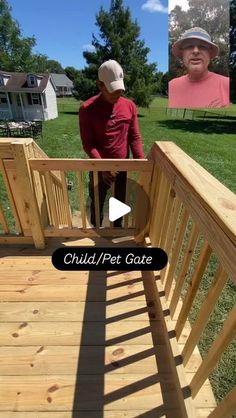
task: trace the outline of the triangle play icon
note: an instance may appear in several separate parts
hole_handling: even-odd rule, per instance
[[[113,197],[112,197],[110,198],[109,199],[109,221],[112,222],[131,212],[131,207],[125,204],[117,199]]]

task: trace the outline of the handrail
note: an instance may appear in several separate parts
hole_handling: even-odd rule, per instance
[[[223,265],[225,266],[234,281],[236,277],[235,251],[236,239],[236,195],[227,188],[189,156],[172,142],[156,142],[149,153],[148,158],[157,162],[160,169],[176,194],[185,203],[183,204],[197,224],[199,228],[204,234],[212,248],[217,254]]]
[[[176,320],[175,332],[177,340],[185,338],[182,352],[183,364],[187,367],[192,354],[209,322],[210,316],[219,300],[229,279],[236,282],[236,196],[228,189],[197,163],[174,144],[170,142],[155,142],[147,158],[155,163],[151,193],[151,210],[149,230],[149,238],[152,245],[164,247],[169,257],[168,266],[159,274],[163,284],[171,317]],[[195,397],[225,351],[236,335],[236,311],[233,307],[226,318],[224,313],[223,326],[201,364],[195,373],[190,384],[193,398]],[[210,416],[220,417],[220,411],[224,411],[224,417],[229,417],[232,412],[232,396],[230,393]],[[213,280],[209,284],[209,288],[200,304],[198,293],[202,280],[206,280],[206,272],[210,261]],[[198,309],[198,314],[187,336],[185,326],[192,309]],[[176,308],[180,312],[176,315]],[[186,334],[182,336],[183,329]]]
[[[152,162],[145,159],[134,159],[130,160],[124,159],[66,159],[62,158],[58,159],[54,158],[50,158],[49,160],[36,158],[29,160],[29,162],[32,170],[43,171],[50,170],[61,170],[62,166],[64,171],[90,171],[94,170],[101,171],[133,171],[152,172]]]
[[[0,140],[0,162],[2,166],[2,170],[6,173],[5,182],[14,192],[14,199],[12,199],[13,215],[15,219],[19,219],[19,229],[24,235],[32,236],[37,247],[41,248],[45,245],[44,238],[55,236],[65,236],[69,237],[80,236],[97,236],[98,230],[100,235],[110,236],[114,234],[112,223],[109,228],[91,228],[86,218],[86,193],[84,184],[83,173],[93,172],[95,196],[95,206],[96,224],[100,225],[99,204],[99,199],[97,175],[98,171],[127,171],[126,204],[130,199],[129,187],[132,179],[132,173],[139,173],[139,178],[137,182],[142,190],[149,194],[152,172],[152,162],[145,159],[130,160],[124,159],[65,159],[49,158],[31,138],[26,140]],[[136,240],[143,240],[146,217],[143,213],[149,210],[142,198],[132,215],[126,215],[124,222],[124,228],[116,228],[116,235],[132,235],[136,232]],[[82,226],[72,225],[72,214],[67,186],[67,171],[74,172],[76,181],[74,197],[79,208],[80,206]],[[4,241],[12,242],[12,237],[5,236]],[[19,242],[23,235],[17,237]],[[7,231],[5,223],[3,231]],[[135,199],[139,199],[138,192]],[[4,222],[1,215],[0,222]]]

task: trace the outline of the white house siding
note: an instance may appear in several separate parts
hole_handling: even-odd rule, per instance
[[[8,100],[8,96],[7,93],[0,92],[0,120],[8,120],[12,118],[12,116],[11,112],[9,108]],[[3,98],[5,100],[7,100],[7,103],[3,103],[1,99]]]
[[[11,93],[11,97],[12,105],[11,103],[12,116],[7,118],[9,119],[13,118],[15,120],[27,120],[31,121],[36,120],[44,120],[44,117],[41,105],[34,105],[36,104],[29,105],[28,102],[27,94],[25,93]],[[21,100],[17,99],[17,95],[19,99],[20,94],[21,96]]]
[[[25,118],[24,109],[22,107],[19,93],[11,93],[11,107],[13,120],[23,120],[27,118]],[[23,98],[23,95],[20,96]],[[18,96],[18,101],[17,99]]]
[[[4,104],[0,104],[0,120],[7,120],[11,119],[11,115],[9,110],[8,105]]]
[[[58,87],[57,88],[56,94],[58,97],[65,96],[72,96],[72,88],[70,87],[66,87],[60,86]]]
[[[44,120],[43,113],[42,109],[40,105],[31,105],[33,106],[24,108],[24,119],[29,121],[40,120]]]
[[[45,120],[57,118],[58,116],[57,103],[56,94],[54,89],[50,81],[49,81],[47,85],[47,87],[44,93],[45,95],[46,100],[44,101],[43,99]],[[47,104],[47,107],[45,107],[45,104]]]
[[[21,87],[16,85],[16,91],[12,91],[9,93],[2,92],[0,89],[0,120],[10,120],[12,119],[17,121],[26,120],[32,121],[35,120],[44,120],[53,119],[58,117],[57,104],[56,94],[52,84],[50,80],[48,80],[46,89],[43,93],[38,93],[36,88],[30,88],[28,93],[25,88],[24,91],[21,91]],[[41,105],[38,101],[38,95],[40,95],[41,101]]]
[[[28,101],[27,94],[21,94],[22,100],[24,107],[24,111],[23,109],[24,115],[24,119],[27,120],[31,121],[36,120],[44,120],[44,116],[43,112],[42,105],[38,104],[39,105],[35,104],[29,105]]]

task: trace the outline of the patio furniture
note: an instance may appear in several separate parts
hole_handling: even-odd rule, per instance
[[[7,137],[9,136],[9,132],[6,122],[2,121],[4,122],[0,122],[0,137]]]
[[[42,137],[42,121],[10,121],[4,122],[0,122],[0,136],[5,137],[31,137],[35,139],[39,137],[39,136]]]

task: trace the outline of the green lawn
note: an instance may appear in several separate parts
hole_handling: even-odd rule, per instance
[[[167,99],[155,98],[152,103],[149,109],[139,108],[139,123],[142,136],[145,153],[149,153],[148,152],[155,141],[173,141],[230,189],[235,192],[236,190],[236,134],[236,105],[232,105],[229,109],[225,110],[217,109],[217,113],[227,113],[228,117],[220,120],[216,118],[206,119],[191,120],[172,117],[166,114]],[[44,124],[44,130],[43,139],[39,141],[40,146],[52,157],[86,157],[81,145],[78,126],[78,115],[79,103],[74,99],[63,98],[58,100],[59,106],[59,118],[49,121]]]

